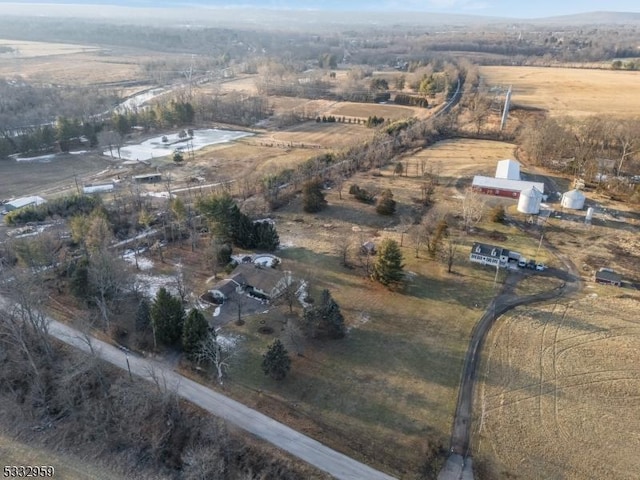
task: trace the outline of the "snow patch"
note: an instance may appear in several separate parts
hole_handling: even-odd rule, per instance
[[[221,306],[217,306],[214,311],[213,313],[213,317],[218,317],[220,314],[221,310]]]
[[[137,260],[138,268],[141,270],[149,270],[154,267],[154,262],[150,259],[139,255],[147,249],[140,249],[137,253],[138,257]],[[124,260],[132,265],[136,266],[136,251],[129,249],[124,252],[123,257]]]
[[[167,275],[159,275],[155,276],[144,274],[137,274],[136,278],[138,289],[144,293],[149,298],[154,298],[161,287],[163,287],[173,295],[178,295],[178,291],[175,287],[175,278]]]
[[[39,162],[48,163],[56,157],[56,154],[48,154],[48,155],[32,157],[27,157],[19,158],[21,157],[16,157],[16,161],[21,162]]]
[[[212,129],[205,129],[203,130],[195,130],[192,138],[187,137],[183,139],[179,138],[178,134],[164,135],[151,138],[139,144],[128,145],[121,147],[119,154],[119,158],[125,160],[146,160],[173,155],[176,150],[181,151],[193,151],[198,150],[210,145],[230,142],[253,134],[249,132],[228,130]],[[117,155],[117,151],[114,149],[111,151],[107,150],[102,153],[106,156]],[[161,141],[166,136],[166,142]]]

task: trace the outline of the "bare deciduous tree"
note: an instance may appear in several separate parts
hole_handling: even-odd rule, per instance
[[[207,363],[215,368],[217,380],[221,386],[229,366],[229,360],[237,354],[237,349],[226,348],[222,345],[214,331],[210,331],[203,341],[199,350],[196,354],[196,358],[198,362]]]
[[[464,197],[462,201],[461,211],[463,222],[463,227],[465,232],[469,232],[470,228],[478,223],[482,218],[485,207],[485,202],[479,193],[471,188],[468,188],[465,193]]]

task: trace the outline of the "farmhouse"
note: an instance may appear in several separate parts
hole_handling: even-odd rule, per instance
[[[37,196],[30,196],[28,197],[24,197],[12,200],[4,205],[6,211],[8,212],[22,208],[30,206],[37,206],[46,203],[46,200],[41,197]]]
[[[472,184],[472,189],[485,194],[509,198],[518,199],[522,191],[534,187],[540,192],[544,192],[544,183],[516,180],[504,178],[497,178],[482,176],[474,176]]]
[[[510,256],[509,250],[496,246],[475,242],[472,247],[469,258],[471,262],[478,263],[485,265],[495,266],[505,268],[508,264]]]
[[[612,270],[607,268],[600,268],[595,275],[595,279],[596,283],[616,286],[620,287],[622,283],[622,279],[620,275],[616,273]]]

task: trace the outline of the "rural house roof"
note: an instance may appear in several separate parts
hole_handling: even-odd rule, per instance
[[[6,203],[7,206],[16,209],[24,207],[29,205],[33,205],[37,206],[46,203],[46,200],[41,197],[37,196],[31,196],[25,197],[15,199]]]
[[[544,183],[538,182],[533,182],[501,178],[497,178],[481,176],[474,176],[472,186],[478,188],[489,188],[494,189],[520,192],[528,188],[534,187],[541,192],[544,192]]]
[[[503,256],[509,256],[509,250],[502,247],[485,244],[478,242],[474,242],[473,247],[472,245],[471,253],[488,257],[498,258],[502,255]]]
[[[614,271],[607,269],[601,269],[596,272],[595,276],[596,280],[599,280],[612,283],[621,283],[622,278],[620,274],[614,272]]]
[[[271,295],[282,279],[284,275],[282,271],[279,271],[272,268],[247,263],[238,265],[234,270],[233,278],[235,279],[243,285],[250,286]]]
[[[219,282],[214,286],[212,290],[217,291],[227,297],[233,293],[237,287],[237,284],[233,280],[229,278],[230,279],[225,279]]]

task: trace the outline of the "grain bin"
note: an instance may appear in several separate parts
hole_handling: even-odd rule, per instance
[[[540,210],[540,206],[543,197],[543,193],[534,186],[530,187],[521,191],[518,203],[517,210],[522,213],[529,214],[538,214]]]
[[[579,210],[583,208],[585,202],[586,196],[579,190],[575,189],[570,191],[563,194],[562,197],[561,204],[563,208]]]

